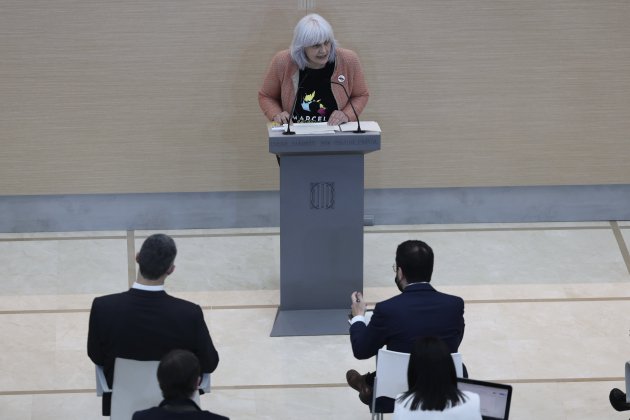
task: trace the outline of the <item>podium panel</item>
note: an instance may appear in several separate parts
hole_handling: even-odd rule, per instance
[[[364,153],[380,148],[380,135],[376,133],[282,136],[281,133],[270,132],[270,152],[280,154],[280,304],[271,336],[348,334],[348,317],[351,292],[363,289],[363,283]]]

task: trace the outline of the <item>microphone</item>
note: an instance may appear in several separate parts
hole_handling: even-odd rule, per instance
[[[305,67],[304,75],[303,79],[297,88],[295,93],[295,97],[292,109],[289,118],[286,131],[283,132],[283,135],[295,135],[295,132],[290,130],[291,123],[293,116],[297,103],[298,96],[300,88],[302,87],[309,74]]]
[[[336,82],[331,80],[331,83],[334,84],[341,86],[343,90],[347,97],[349,104],[350,104],[357,121],[357,129],[352,132],[355,133],[365,133],[365,130],[361,130],[360,123],[358,115],[351,101],[350,96],[347,91],[345,87],[342,83]]]

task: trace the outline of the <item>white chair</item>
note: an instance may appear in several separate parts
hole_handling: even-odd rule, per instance
[[[463,363],[461,353],[457,352],[458,353],[451,353],[451,356],[453,360],[457,377],[459,378],[463,378],[464,377],[463,370]]]
[[[133,414],[137,411],[147,409],[159,405],[163,398],[159,386],[157,378],[157,368],[160,361],[140,361],[120,358],[116,358],[114,369],[114,376],[112,389],[111,408],[111,413],[110,418],[113,420],[130,420]]]
[[[396,352],[384,349],[380,349],[377,356],[376,367],[376,376],[374,382],[372,403],[371,407],[372,419],[383,419],[383,413],[376,413],[376,398],[383,397],[395,398],[398,395],[408,390],[407,373],[410,355],[407,353]],[[451,353],[454,363],[457,376],[462,378],[463,374],[463,367],[462,358],[460,353]]]
[[[134,412],[159,405],[163,398],[157,378],[157,369],[160,361],[140,361],[121,358],[116,358],[114,369],[114,381],[112,389],[108,387],[102,367],[96,365],[96,386],[97,396],[102,396],[103,392],[112,392],[110,420],[130,420]],[[203,374],[199,389],[210,392],[210,374]],[[192,396],[194,401],[199,405],[199,391]]]

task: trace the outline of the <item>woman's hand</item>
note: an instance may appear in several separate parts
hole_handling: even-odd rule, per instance
[[[328,125],[338,125],[342,123],[348,122],[349,120],[346,114],[339,110],[334,110],[331,114],[328,120]]]
[[[273,121],[279,124],[288,124],[289,120],[289,113],[285,111],[282,112],[278,114],[273,117]]]

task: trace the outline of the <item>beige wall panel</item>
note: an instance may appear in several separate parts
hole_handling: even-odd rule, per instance
[[[265,120],[258,108],[256,94],[272,52],[289,44],[293,24],[301,14],[287,2],[231,1],[172,0],[88,1],[54,0],[2,1],[0,7],[0,98],[0,133],[3,151],[0,157],[0,194],[190,191],[270,189],[277,186],[277,164],[267,150]]]
[[[289,44],[294,23],[305,12],[297,10],[298,1],[36,0],[1,0],[0,9],[0,194],[32,194],[255,190],[277,189],[277,166],[267,150],[263,118],[255,96],[271,55]],[[340,44],[359,52],[372,95],[363,118],[379,120],[383,129],[383,151],[367,156],[367,183],[368,188],[629,183],[630,179],[630,30],[630,2],[609,0],[408,0],[340,2],[317,0],[315,10],[331,20]]]
[[[509,1],[451,0],[338,2],[318,0],[318,10],[332,19],[339,41],[360,53],[371,89],[371,99],[364,117],[380,120],[383,131],[383,151],[368,157],[367,185],[379,187],[543,185],[629,183],[630,179],[630,62],[630,2],[618,1],[537,0]]]

